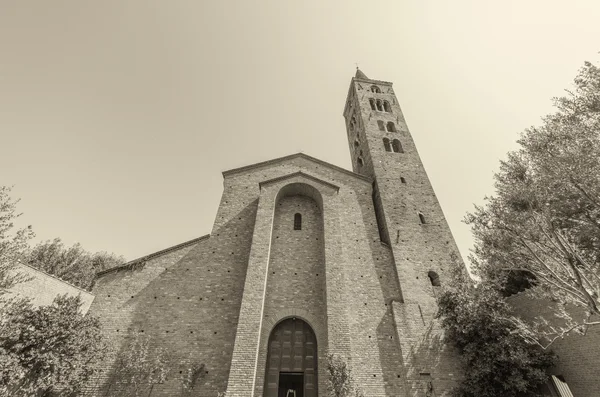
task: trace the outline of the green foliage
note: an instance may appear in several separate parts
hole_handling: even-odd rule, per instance
[[[30,251],[27,258],[27,263],[32,266],[44,271],[72,284],[88,290],[90,290],[96,273],[103,270],[116,266],[125,262],[123,257],[111,253],[103,252],[91,253],[83,249],[79,243],[77,243],[70,247],[66,247],[61,239],[57,238],[51,241],[46,241],[39,244]]]
[[[465,378],[455,392],[456,397],[505,397],[536,396],[535,391],[547,378],[545,370],[551,367],[555,358],[553,354],[542,349],[537,345],[529,343],[520,335],[519,328],[523,324],[514,317],[509,306],[493,284],[484,282],[475,287],[468,276],[456,265],[452,277],[439,298],[439,312],[448,340],[458,348],[465,371]]]
[[[58,296],[50,306],[33,307],[26,299],[12,299],[0,307],[0,394],[18,397],[33,396],[69,396],[78,392],[80,387],[94,372],[92,364],[102,359],[105,353],[105,346],[101,336],[98,319],[80,314],[79,309],[81,303],[79,297]]]
[[[345,360],[340,355],[329,354],[327,357],[327,370],[329,375],[328,382],[328,397],[363,397],[363,394],[361,390],[355,386],[351,372]]]
[[[471,225],[475,241],[475,248],[472,260],[476,274],[481,278],[502,285],[510,274],[533,274],[536,284],[528,293],[558,302],[555,314],[564,319],[563,325],[550,329],[543,329],[544,319],[537,320],[531,337],[546,345],[571,330],[599,323],[592,318],[600,314],[600,69],[587,61],[575,80],[575,89],[567,92],[567,96],[555,99],[556,113],[545,117],[541,126],[527,129],[518,141],[520,148],[510,153],[495,175],[496,195],[485,199],[486,203],[467,216],[466,222]],[[568,304],[583,307],[585,311],[584,317],[573,319],[563,308]]]
[[[25,280],[24,276],[14,271],[15,266],[22,261],[30,239],[35,237],[30,225],[26,228],[13,231],[14,225],[14,221],[22,214],[16,213],[16,206],[19,200],[14,200],[10,198],[11,187],[4,186],[0,186],[0,297],[15,284]]]
[[[163,383],[166,379],[169,367],[169,361],[166,352],[163,348],[150,346],[150,337],[139,333],[135,334],[130,342],[119,354],[116,361],[116,368],[113,375],[114,383],[116,387],[112,389],[111,396],[122,396],[130,397],[147,396],[151,391],[155,384]]]

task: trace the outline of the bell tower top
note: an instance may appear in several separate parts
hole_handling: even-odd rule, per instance
[[[368,80],[368,77],[357,67],[357,68],[355,76],[356,78],[361,79]]]

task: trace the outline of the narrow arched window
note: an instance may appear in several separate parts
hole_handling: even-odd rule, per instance
[[[374,85],[372,86],[371,87],[371,91],[374,93],[381,93],[381,92],[380,88]]]
[[[430,278],[431,284],[432,286],[437,287],[441,286],[439,275],[434,271],[429,271],[428,274],[429,280]]]
[[[369,99],[369,102],[372,110],[376,110],[376,106],[375,101],[374,99]]]
[[[398,139],[394,139],[392,142],[392,144],[393,152],[400,153],[404,153],[402,146],[399,140]]]
[[[300,213],[296,213],[294,216],[294,230],[301,230],[302,228],[302,217]]]
[[[391,107],[388,101],[384,101],[383,104],[385,112],[391,112]]]
[[[378,120],[377,123],[380,131],[385,131],[384,122],[382,120]]]
[[[376,102],[376,106],[378,111],[383,111],[382,101],[381,100],[377,100]]]
[[[392,122],[388,122],[387,125],[387,131],[390,132],[396,132],[395,124]]]
[[[389,139],[388,138],[384,138],[383,141],[386,152],[391,152],[391,148]]]
[[[362,167],[364,165],[363,161],[364,160],[360,157],[357,158],[357,163],[359,167]]]
[[[358,140],[355,140],[354,143],[354,147],[357,148],[359,147],[360,143]]]
[[[421,224],[425,224],[426,223],[425,218],[423,214],[419,212],[418,214]]]
[[[355,126],[354,127],[354,123],[351,122],[349,125],[349,128],[350,132],[354,132]]]

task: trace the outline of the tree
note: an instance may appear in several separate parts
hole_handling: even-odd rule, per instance
[[[44,271],[72,284],[87,290],[91,289],[95,274],[100,271],[116,266],[125,262],[124,258],[111,253],[103,252],[91,253],[82,248],[79,242],[70,247],[66,247],[59,237],[54,239],[55,240],[42,242],[33,248],[27,255],[27,263],[32,266]]]
[[[447,340],[458,348],[464,368],[465,377],[453,393],[458,397],[502,397],[535,396],[536,390],[548,379],[545,370],[552,366],[555,358],[554,354],[543,350],[536,344],[529,342],[520,335],[518,328],[519,320],[515,318],[510,308],[493,283],[482,282],[476,287],[461,267],[454,265],[450,279],[439,298],[439,310],[437,316],[442,318],[442,325],[446,332]]]
[[[534,285],[527,293],[558,302],[555,314],[565,320],[558,326],[549,327],[546,319],[538,318],[532,328],[533,332],[524,335],[546,347],[557,338],[575,329],[582,330],[591,325],[599,325],[600,303],[600,69],[587,61],[575,78],[575,89],[563,97],[554,99],[556,113],[544,117],[542,125],[525,130],[518,142],[520,149],[510,152],[495,176],[496,196],[487,198],[484,206],[477,206],[474,212],[466,216],[466,223],[471,225],[475,241],[474,254],[471,259],[475,273],[483,279],[501,284],[510,276],[518,273],[530,275]],[[565,308],[570,304],[584,308],[585,314],[579,318],[574,318],[572,313]]]
[[[21,214],[16,212],[16,206],[19,200],[14,200],[10,198],[11,187],[4,186],[0,186],[0,297],[6,293],[14,284],[25,280],[24,276],[15,271],[15,266],[22,261],[30,239],[34,236],[31,226],[13,232],[14,222]]]
[[[127,346],[121,351],[117,357],[115,370],[113,374],[113,381],[110,386],[112,392],[110,396],[123,396],[132,397],[145,396],[150,395],[155,384],[162,383],[166,380],[170,365],[166,352],[163,348],[153,348],[150,343],[150,337],[136,333]],[[115,389],[112,388],[116,385]]]
[[[363,395],[362,391],[356,387],[350,370],[345,360],[340,355],[329,354],[327,357],[327,370],[329,374],[328,383],[328,397],[362,397]]]
[[[58,295],[51,306],[34,307],[25,299],[13,300],[0,308],[0,394],[18,397],[33,396],[48,397],[71,396],[80,391],[80,387],[94,372],[92,363],[102,359],[105,353],[105,348],[100,331],[98,319],[91,316],[83,316],[79,311],[81,304],[79,297],[69,297]]]

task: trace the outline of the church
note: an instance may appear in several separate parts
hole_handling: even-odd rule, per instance
[[[111,347],[107,360],[101,364],[96,396],[115,395],[124,384],[114,377],[115,361],[135,335],[143,335],[149,342],[150,356],[162,348],[168,352],[169,371],[166,378],[152,385],[149,396],[192,396],[215,397],[226,391],[227,397],[325,397],[327,390],[327,355],[336,353],[350,366],[356,384],[370,397],[413,396],[447,396],[461,378],[459,358],[453,347],[445,343],[436,315],[436,299],[453,258],[461,257],[417,150],[390,82],[370,79],[359,69],[351,80],[343,111],[353,172],[301,153],[295,154],[223,172],[223,191],[211,233],[98,273],[93,290],[95,297],[89,312],[99,317]],[[201,368],[191,388],[181,386],[191,368]]]

